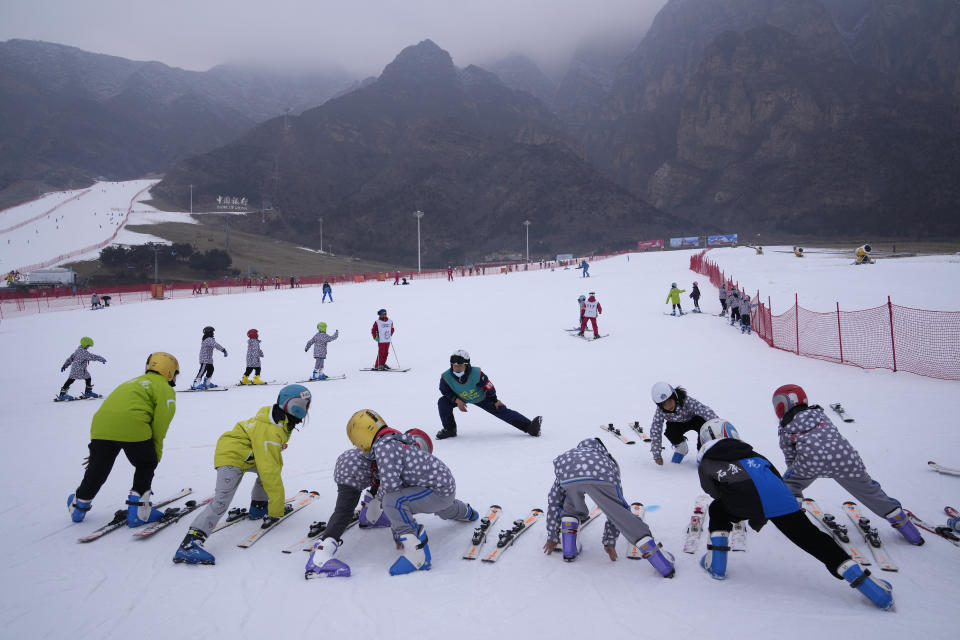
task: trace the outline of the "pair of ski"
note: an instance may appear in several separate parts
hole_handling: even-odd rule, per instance
[[[697,498],[685,533],[683,551],[690,554],[696,553],[700,540],[707,523],[707,509],[712,499],[707,494],[701,494]],[[733,524],[729,539],[729,545],[732,551],[746,551],[746,542],[747,532],[745,523],[741,521]]]
[[[510,547],[514,545],[521,535],[530,529],[543,515],[543,509],[533,508],[525,518],[514,520],[512,528],[500,530],[496,546],[486,556],[482,557],[482,562],[495,563]],[[463,556],[464,559],[473,560],[479,557],[482,548],[488,537],[493,524],[499,519],[502,509],[499,505],[491,505],[486,515],[480,519],[480,525],[474,532],[471,544]]]
[[[411,370],[411,368],[398,368],[380,369],[373,367],[375,368],[361,368],[360,371],[381,372],[407,372]]]
[[[868,566],[875,563],[877,567],[885,571],[898,571],[898,567],[890,557],[880,539],[878,530],[872,526],[868,518],[861,515],[857,504],[851,501],[844,501],[843,506],[854,527],[858,531],[869,548],[873,557],[873,562],[856,547],[851,541],[847,527],[836,521],[835,515],[824,512],[814,499],[804,498],[803,503],[804,510],[812,517],[820,527],[833,537],[836,542],[856,561],[861,565]]]
[[[635,444],[635,441],[624,435],[620,429],[614,427],[613,423],[609,423],[606,425],[599,426],[602,430],[612,434],[626,444],[629,445]],[[650,442],[651,440],[650,436],[644,433],[643,429],[639,424],[639,422],[635,422],[629,426],[640,436],[643,442]]]
[[[95,394],[93,395],[82,395],[76,396],[66,395],[62,398],[59,396],[55,396],[53,400],[55,402],[68,402],[84,400],[90,400],[101,399],[103,396],[99,394]]]

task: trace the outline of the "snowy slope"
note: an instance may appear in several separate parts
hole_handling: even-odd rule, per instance
[[[413,283],[409,288],[377,283],[337,287],[334,304],[321,305],[314,289],[132,304],[98,313],[75,311],[6,320],[0,327],[5,447],[0,451],[1,533],[4,542],[1,629],[10,638],[148,638],[361,636],[370,637],[466,638],[587,632],[609,638],[715,635],[718,624],[732,624],[743,637],[809,638],[812,614],[840,638],[855,633],[877,638],[951,635],[960,549],[930,535],[922,548],[910,547],[885,524],[880,531],[902,571],[886,576],[894,585],[898,612],[884,614],[769,527],[749,536],[749,552],[731,556],[727,582],[712,581],[680,547],[688,511],[700,490],[692,455],[681,465],[654,466],[648,447],[624,445],[598,430],[599,423],[639,420],[646,426],[653,413],[649,387],[659,379],[682,385],[737,426],[744,438],[782,467],[770,397],[774,388],[789,381],[804,385],[813,403],[843,402],[858,422],[839,427],[858,448],[875,480],[928,520],[941,522],[943,505],[960,503],[960,480],[927,471],[927,459],[960,465],[960,432],[955,417],[937,411],[960,398],[958,383],[830,364],[774,350],[707,314],[674,318],[662,314],[669,281],[689,286],[688,251],[623,256],[594,264],[587,281],[575,269]],[[286,493],[317,488],[322,497],[249,550],[234,546],[254,524],[241,524],[211,537],[206,547],[218,557],[216,567],[173,566],[171,558],[189,523],[183,522],[143,542],[122,531],[86,546],[74,542],[122,506],[132,470],[121,456],[84,524],[70,523],[64,501],[80,480],[95,402],[51,403],[63,379],[58,367],[85,334],[110,364],[89,367],[101,394],[142,371],[144,359],[153,350],[169,350],[181,360],[183,389],[195,373],[202,326],[212,323],[230,358],[217,357],[216,381],[229,385],[243,373],[246,329],[257,327],[263,340],[265,379],[296,380],[309,376],[313,359],[302,348],[321,319],[342,334],[330,347],[327,372],[348,374],[344,381],[312,384],[315,400],[309,423],[293,436],[285,456]],[[354,410],[373,407],[393,426],[437,432],[438,377],[456,348],[466,348],[496,385],[502,401],[530,417],[544,415],[543,438],[533,439],[476,409],[457,415],[460,437],[437,443],[436,451],[457,477],[458,496],[480,509],[499,502],[505,524],[544,503],[552,480],[551,459],[585,437],[601,436],[622,466],[625,497],[659,507],[646,518],[657,538],[678,557],[677,578],[665,581],[646,563],[623,558],[610,562],[600,548],[601,524],[585,531],[585,554],[573,565],[542,555],[543,523],[530,533],[496,566],[460,560],[473,526],[420,515],[430,537],[434,570],[393,578],[386,571],[396,554],[388,531],[349,531],[341,554],[355,574],[349,579],[303,581],[306,554],[284,555],[278,550],[302,535],[312,520],[327,520],[336,496],[331,474],[336,456],[350,446],[343,427]],[[190,485],[201,498],[213,489],[212,451],[218,435],[274,399],[278,386],[178,395],[178,409],[153,486],[160,496]],[[804,289],[828,289],[855,268],[843,263],[811,273],[799,262],[769,257],[763,277]],[[369,333],[377,308],[386,307],[396,324],[395,351],[407,374],[360,373],[376,356]],[[611,337],[593,343],[570,338],[561,330],[577,321],[576,295],[594,290],[605,308],[599,324]],[[909,259],[892,261],[872,293],[906,301],[916,284]],[[836,514],[845,495],[837,484],[821,479],[808,492]],[[741,281],[764,287],[745,265],[732,269]],[[252,477],[247,476],[234,504],[247,506]],[[703,308],[717,308],[714,289],[706,287]],[[955,266],[929,262],[930,278]]]

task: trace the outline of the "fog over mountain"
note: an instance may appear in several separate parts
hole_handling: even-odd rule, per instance
[[[358,77],[374,76],[405,46],[428,38],[445,44],[459,64],[480,63],[501,56],[509,50],[531,56],[543,69],[561,71],[581,40],[629,30],[642,34],[666,0],[489,0],[467,3],[444,0],[410,0],[400,3],[383,0],[359,3],[289,0],[262,2],[250,0],[171,0],[145,5],[127,0],[99,0],[93,3],[79,3],[72,0],[33,0],[0,3],[0,41],[14,38],[44,40],[135,60],[153,60],[190,70],[203,71],[227,62],[295,70],[340,69]]]

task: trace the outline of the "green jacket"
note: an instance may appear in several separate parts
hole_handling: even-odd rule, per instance
[[[110,393],[93,417],[91,428],[91,439],[127,442],[139,442],[153,439],[158,462],[162,458],[163,442],[176,410],[175,392],[164,377],[154,372],[150,372],[124,382]]]
[[[291,434],[284,426],[274,423],[271,418],[272,405],[261,408],[253,418],[237,423],[233,429],[222,434],[217,442],[214,459],[215,469],[224,466],[235,466],[245,472],[255,469],[268,496],[268,515],[276,518],[284,515],[285,494],[281,474],[283,464],[282,453]]]
[[[670,290],[668,294],[666,302],[678,305],[680,304],[680,294],[685,292],[685,289],[679,289],[675,287]]]

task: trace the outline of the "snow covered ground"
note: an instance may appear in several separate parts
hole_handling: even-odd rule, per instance
[[[840,425],[884,489],[929,521],[942,522],[944,504],[960,505],[960,479],[928,471],[927,459],[960,466],[960,424],[949,410],[960,398],[958,383],[825,363],[774,350],[707,313],[676,318],[664,314],[668,284],[705,280],[688,270],[689,251],[624,256],[595,263],[587,280],[576,270],[518,273],[396,286],[388,282],[337,287],[334,304],[321,304],[316,289],[150,302],[94,313],[84,310],[5,320],[0,327],[5,446],[0,453],[0,533],[8,551],[0,562],[0,625],[6,638],[51,638],[354,637],[466,638],[569,634],[621,638],[736,634],[741,637],[805,638],[818,633],[879,638],[953,636],[959,549],[929,534],[925,547],[912,547],[875,517],[900,573],[883,575],[893,583],[897,612],[884,614],[770,527],[749,536],[747,553],[731,555],[726,582],[713,581],[681,547],[689,510],[700,491],[693,455],[679,465],[654,466],[648,446],[623,444],[598,430],[602,422],[649,424],[653,409],[648,390],[658,379],[681,385],[736,425],[744,438],[783,469],[770,397],[774,388],[788,382],[802,384],[815,404],[842,401],[857,422]],[[243,371],[247,329],[257,327],[263,340],[265,379],[296,380],[309,376],[313,359],[302,348],[321,319],[342,334],[329,348],[328,373],[347,373],[345,380],[311,384],[315,399],[310,419],[284,452],[287,495],[302,488],[319,490],[321,497],[248,550],[234,545],[257,525],[245,522],[212,536],[206,546],[218,558],[216,567],[175,566],[170,560],[189,523],[184,521],[143,542],[123,530],[86,546],[75,543],[121,508],[133,471],[121,456],[83,524],[71,524],[64,503],[81,478],[91,416],[102,401],[51,403],[64,377],[57,369],[86,334],[109,363],[90,365],[97,391],[104,393],[141,372],[148,352],[165,349],[180,358],[184,389],[196,371],[201,328],[211,323],[230,357],[216,356],[216,382],[234,384]],[[479,410],[457,415],[460,437],[436,443],[436,452],[456,475],[459,496],[481,510],[494,502],[504,506],[503,525],[544,504],[552,479],[551,459],[585,437],[600,436],[621,464],[625,497],[648,504],[648,521],[657,539],[677,557],[677,578],[662,580],[647,563],[623,558],[609,561],[600,546],[602,522],[586,530],[583,556],[572,564],[541,554],[545,525],[539,524],[494,566],[460,559],[474,526],[419,516],[429,533],[433,570],[394,578],[386,570],[396,556],[388,531],[350,530],[340,557],[354,569],[351,579],[303,580],[304,553],[284,556],[279,550],[303,535],[311,521],[328,519],[335,497],[333,462],[350,445],[344,430],[348,417],[359,408],[375,408],[392,426],[437,432],[437,383],[453,349],[465,348],[493,381],[503,402],[530,417],[544,415],[543,437],[534,440]],[[883,261],[872,267],[748,254],[746,249],[723,249],[710,255],[752,289],[777,290],[775,310],[786,308],[794,290],[829,307],[839,295],[846,309],[873,306],[890,294],[897,303],[960,309],[953,261],[920,258]],[[213,451],[218,435],[274,400],[278,386],[181,395],[153,487],[159,497],[189,486],[200,499],[214,488]],[[361,373],[376,357],[368,329],[382,306],[396,322],[395,355],[410,373]],[[589,343],[564,333],[577,320],[577,295],[595,290],[605,310],[599,321],[605,339]],[[846,494],[831,480],[818,480],[807,493],[837,515]],[[716,291],[706,285],[702,307],[717,313]],[[247,506],[253,478],[246,477],[235,506]],[[917,281],[937,283],[936,305]]]

